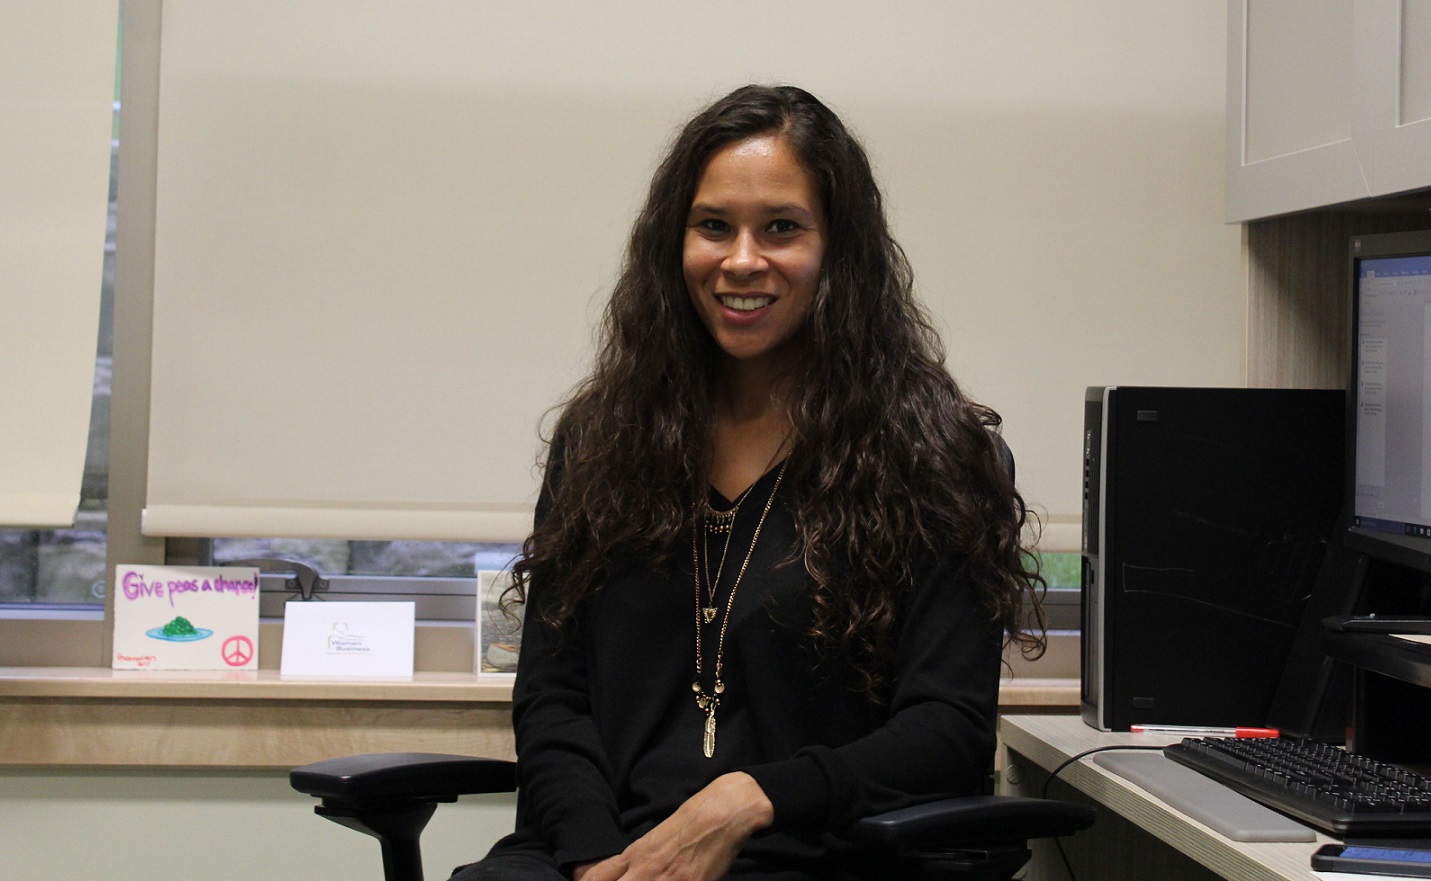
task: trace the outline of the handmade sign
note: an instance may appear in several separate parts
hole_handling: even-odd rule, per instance
[[[413,602],[295,602],[286,603],[282,655],[280,671],[283,677],[306,677],[411,678],[414,667],[415,607]]]
[[[201,567],[119,566],[116,570],[112,667],[116,669],[181,670],[257,670],[259,588],[258,569],[250,567]]]

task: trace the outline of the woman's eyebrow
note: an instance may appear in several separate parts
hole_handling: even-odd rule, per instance
[[[767,206],[763,209],[766,213],[773,214],[799,214],[812,215],[813,213],[809,207],[796,203],[785,203]]]
[[[800,214],[813,216],[815,212],[810,208],[797,203],[781,203],[775,204],[758,206],[758,211],[763,214],[771,215],[786,214]],[[691,205],[690,213],[705,213],[714,215],[725,216],[730,214],[732,210],[703,202],[696,202]]]

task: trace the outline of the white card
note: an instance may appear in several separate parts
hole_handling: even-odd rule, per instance
[[[112,667],[116,669],[191,670],[255,670],[257,666],[258,608],[258,569],[250,567],[175,567],[141,565],[116,567]]]
[[[331,678],[412,678],[414,665],[415,604],[411,602],[359,602],[291,601],[285,604],[285,618],[280,672],[282,676]]]

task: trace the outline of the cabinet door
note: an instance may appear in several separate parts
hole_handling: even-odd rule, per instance
[[[1355,143],[1365,168],[1369,192],[1376,197],[1431,186],[1431,4],[1421,0],[1355,0],[1353,53],[1356,63],[1354,98],[1356,109]]]
[[[1233,222],[1365,198],[1368,192],[1354,140],[1357,124],[1354,112],[1354,0],[1228,0],[1227,220]]]

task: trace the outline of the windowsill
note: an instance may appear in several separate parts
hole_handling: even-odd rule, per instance
[[[1076,678],[1015,678],[1002,680],[1000,684],[999,707],[1001,713],[1017,712],[1058,711],[1078,708],[1081,690],[1080,680]]]
[[[136,671],[81,667],[0,667],[0,697],[84,698],[114,700],[192,700],[196,699],[290,701],[382,701],[470,703],[511,702],[511,684],[470,673],[440,672],[418,672],[409,680],[328,680],[282,678],[275,669],[248,672],[204,671]]]
[[[470,673],[418,672],[409,680],[332,680],[283,678],[274,669],[249,672],[159,671],[135,671],[80,667],[0,667],[0,698],[78,698],[113,701],[139,700],[318,701],[482,704],[511,702],[511,684]],[[1000,709],[1032,707],[1075,707],[1079,697],[1079,680],[1072,678],[1046,677],[1016,677],[1001,681]]]
[[[242,674],[112,670],[104,667],[0,667],[0,767],[169,769],[285,769],[330,757],[362,753],[412,751],[514,758],[509,686],[465,673],[418,673],[409,681],[284,680],[273,669]]]
[[[514,758],[508,684],[481,681],[472,673],[417,673],[411,681],[336,681],[282,680],[276,672],[262,670],[238,680],[225,673],[208,674],[67,667],[0,667],[0,767],[279,770],[334,756],[374,752],[413,751]],[[1001,684],[1000,709],[1004,712],[1070,712],[1078,706],[1078,679],[1016,677]]]

